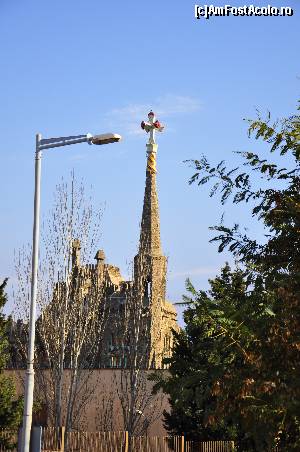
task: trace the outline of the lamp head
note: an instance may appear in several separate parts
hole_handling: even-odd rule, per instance
[[[118,142],[120,141],[122,137],[118,134],[108,133],[107,134],[95,135],[91,137],[89,141],[91,144],[100,145]]]

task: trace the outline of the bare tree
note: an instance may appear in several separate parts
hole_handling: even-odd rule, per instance
[[[107,382],[101,384],[102,391],[97,394],[96,405],[96,427],[98,431],[118,431],[122,429],[119,423],[120,419],[120,415],[119,410],[117,405],[116,407],[116,396],[114,391],[114,387],[113,383],[108,386]]]
[[[36,391],[47,408],[50,421],[55,426],[65,425],[67,431],[80,423],[80,417],[84,407],[93,395],[94,388],[87,384],[99,354],[99,348],[105,321],[105,313],[104,282],[96,265],[87,265],[99,239],[102,210],[95,211],[90,200],[85,197],[83,183],[76,183],[73,172],[70,183],[62,182],[56,188],[54,207],[47,220],[43,222],[39,270],[38,275],[38,301],[39,317],[36,324]],[[18,289],[15,296],[18,318],[28,319],[30,272],[30,252],[24,248],[18,255],[16,268],[18,280]],[[25,341],[21,340],[23,347]]]
[[[115,419],[114,429],[122,429],[129,432],[129,437],[147,434],[149,428],[156,420],[162,416],[164,398],[162,393],[152,394],[152,384],[148,379],[151,361],[153,354],[152,347],[156,344],[151,332],[151,313],[149,301],[149,294],[146,293],[148,285],[147,276],[147,259],[141,252],[136,263],[139,267],[138,278],[133,276],[134,283],[126,282],[124,292],[115,293],[110,299],[109,323],[113,332],[111,338],[106,335],[106,344],[111,361],[109,366],[118,368],[112,371],[112,386],[116,401],[112,403],[113,408],[118,415]]]

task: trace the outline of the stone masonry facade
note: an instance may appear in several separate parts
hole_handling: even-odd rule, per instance
[[[96,368],[122,368],[128,366],[126,351],[127,342],[135,343],[131,338],[138,333],[129,325],[124,325],[132,319],[126,313],[131,312],[127,305],[131,303],[135,303],[142,298],[142,305],[144,320],[140,319],[139,334],[137,341],[140,352],[144,357],[143,368],[163,368],[162,359],[170,356],[173,342],[172,330],[178,331],[177,314],[173,304],[166,300],[166,285],[167,259],[162,252],[160,233],[159,207],[156,184],[156,170],[152,172],[149,163],[149,155],[153,158],[153,148],[155,152],[154,158],[156,158],[157,144],[151,145],[147,144],[148,156],[144,197],[138,253],[134,259],[133,277],[131,281],[124,280],[118,267],[105,262],[105,255],[103,250],[98,250],[95,256],[96,264],[81,266],[80,261],[80,244],[78,240],[73,241],[72,257],[74,272],[82,279],[83,293],[88,294],[91,281],[97,280],[97,286],[105,285],[103,292],[108,314]],[[126,338],[126,334],[132,337]],[[138,310],[137,306],[133,309]]]

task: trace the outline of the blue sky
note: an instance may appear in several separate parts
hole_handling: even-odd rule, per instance
[[[159,114],[159,120],[167,126],[158,139],[158,180],[163,250],[169,257],[168,298],[180,302],[185,279],[189,275],[197,288],[207,288],[207,278],[215,275],[229,255],[218,255],[215,245],[207,243],[211,235],[207,227],[217,223],[224,209],[215,198],[209,198],[208,189],[189,186],[187,182],[193,171],[182,160],[200,157],[204,152],[214,163],[224,158],[231,164],[237,164],[237,157],[231,151],[252,149],[266,152],[266,148],[248,139],[243,118],[255,116],[255,109],[270,110],[275,117],[294,113],[299,96],[300,78],[299,48],[300,38],[300,3],[296,0],[271,1],[273,6],[293,6],[294,17],[223,17],[198,20],[194,19],[194,3],[190,1],[104,2],[94,0],[74,1],[0,0],[0,42],[1,70],[0,75],[1,231],[0,277],[10,276],[11,285],[14,281],[13,255],[23,244],[31,241],[35,133],[40,132],[45,137],[110,131],[122,134],[122,143],[99,148],[82,145],[49,151],[43,156],[42,201],[43,216],[50,209],[56,184],[74,169],[77,177],[93,188],[95,203],[106,203],[100,248],[104,248],[109,262],[120,266],[124,274],[136,251],[144,190],[146,137],[140,132],[139,125],[151,108]],[[227,205],[225,219],[229,224],[236,220],[249,227],[251,233],[259,236],[264,231],[253,223],[245,207],[234,208]],[[266,5],[266,2],[252,0],[255,5]],[[231,0],[232,6],[245,4]],[[215,5],[223,6],[219,0]]]

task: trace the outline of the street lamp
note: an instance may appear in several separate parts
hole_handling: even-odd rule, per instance
[[[84,143],[99,145],[107,144],[121,141],[121,135],[109,133],[94,136],[90,134],[55,138],[43,139],[40,133],[36,135],[35,170],[35,183],[34,206],[33,240],[32,259],[31,299],[30,309],[29,328],[28,353],[27,368],[25,376],[25,395],[23,417],[23,423],[21,447],[21,452],[29,452],[30,438],[32,419],[33,393],[34,385],[34,354],[35,332],[36,301],[37,295],[37,276],[38,264],[40,209],[40,193],[41,171],[41,163],[42,151],[48,149],[75,144]]]

